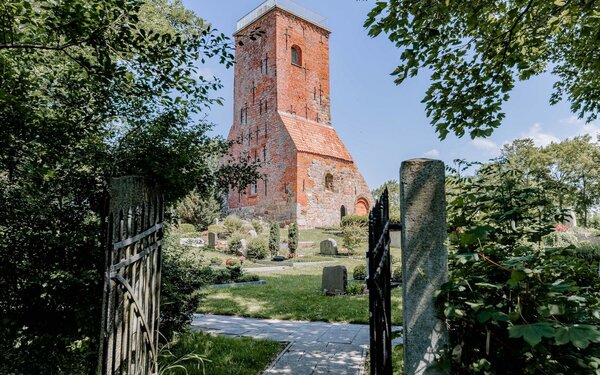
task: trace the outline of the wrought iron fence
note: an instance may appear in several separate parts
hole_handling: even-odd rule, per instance
[[[391,309],[391,292],[390,237],[389,232],[390,228],[388,192],[386,188],[369,215],[369,249],[367,253],[367,286],[369,290],[370,341],[370,375],[392,375],[392,332]]]
[[[104,374],[155,374],[157,357],[162,240],[163,236],[163,199],[157,197],[127,210],[121,209],[115,218],[114,212],[110,214],[108,222],[108,245],[107,267],[105,275],[100,372]]]

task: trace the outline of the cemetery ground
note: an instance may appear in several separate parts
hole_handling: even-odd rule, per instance
[[[365,264],[366,243],[362,243],[352,256],[341,249],[339,256],[325,256],[319,254],[319,242],[328,238],[335,239],[341,248],[342,238],[338,228],[299,230],[299,242],[306,244],[298,249],[294,258],[286,260],[283,264],[296,263],[294,267],[278,267],[276,261],[269,264],[244,259],[242,266],[246,270],[245,274],[252,274],[252,268],[260,269],[261,273],[255,273],[267,284],[238,286],[223,288],[205,287],[200,290],[202,297],[197,312],[203,314],[225,315],[266,319],[363,324],[368,324],[368,294],[351,294],[331,296],[325,295],[321,290],[322,273],[325,266],[342,265],[347,268],[349,284],[361,284],[360,290],[364,289],[364,280],[352,280],[352,272],[356,266]],[[215,351],[206,349],[222,345],[224,351],[232,354],[225,357],[232,363],[244,363],[245,346],[260,348],[254,357],[259,371],[250,366],[244,366],[246,372],[240,374],[259,374],[276,357],[269,351],[275,341],[245,338],[239,343],[237,338],[227,338],[196,333],[183,335],[173,348],[180,354],[191,352],[205,354],[209,360]],[[214,263],[217,258],[223,262],[236,256],[225,252],[203,248],[194,250],[194,254],[202,258],[206,264]],[[402,317],[401,299],[402,295],[401,287],[392,291],[392,319],[394,325],[400,325]],[[188,226],[174,231],[174,237],[194,237],[206,234],[192,231]],[[238,373],[225,366],[225,372],[219,372],[219,364],[206,362],[207,373],[216,374]],[[394,349],[397,371],[401,371],[402,345]],[[400,249],[392,248],[393,269],[400,265]],[[280,235],[282,241],[287,240],[287,230],[282,229]],[[276,346],[275,352],[281,351],[282,347]],[[268,266],[273,266],[271,270],[266,270]],[[191,374],[196,373],[188,368]]]

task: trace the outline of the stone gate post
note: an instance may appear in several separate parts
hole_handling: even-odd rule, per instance
[[[435,361],[435,357],[449,342],[445,324],[440,318],[435,306],[434,293],[448,278],[447,265],[447,250],[444,244],[446,237],[445,176],[444,162],[438,160],[422,159],[412,159],[402,163],[400,171],[400,198],[402,233],[403,314],[404,334],[404,375],[432,375],[443,374],[442,370],[429,368]]]

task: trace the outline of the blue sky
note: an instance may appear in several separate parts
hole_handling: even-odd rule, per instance
[[[439,141],[425,114],[422,98],[429,83],[429,77],[424,74],[406,81],[400,86],[395,85],[390,74],[398,64],[401,52],[385,37],[370,38],[362,25],[375,0],[294,0],[299,4],[326,17],[332,34],[330,40],[331,95],[332,123],[349,150],[371,188],[376,188],[388,179],[397,179],[400,163],[404,160],[417,157],[431,157],[451,164],[454,159],[463,158],[473,161],[484,161],[498,155],[501,145],[515,139],[529,137],[540,145],[586,133],[594,136],[600,133],[600,124],[586,125],[571,114],[567,103],[550,106],[548,102],[554,80],[549,74],[519,84],[511,94],[511,98],[504,108],[506,116],[503,124],[490,138],[475,140],[465,137],[459,139],[450,135],[443,141]],[[183,0],[185,6],[204,18],[221,32],[230,35],[234,32],[237,20],[263,2],[256,0]],[[216,124],[215,133],[226,137],[233,117],[233,69],[226,69],[215,61],[210,61],[200,67],[201,74],[220,77],[225,87],[217,94],[225,99],[224,107],[215,106],[208,115],[208,120]]]

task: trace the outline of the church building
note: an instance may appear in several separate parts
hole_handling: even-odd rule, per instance
[[[247,218],[256,217],[287,223],[295,221],[303,228],[338,225],[344,215],[367,215],[373,201],[369,188],[349,153],[333,127],[330,108],[329,46],[330,33],[324,18],[288,0],[268,0],[239,21],[234,35],[236,42],[234,77],[234,118],[228,139],[234,142],[230,156],[238,160],[245,158],[262,163],[261,171],[262,179],[242,190],[230,190],[227,201],[228,211]]]

